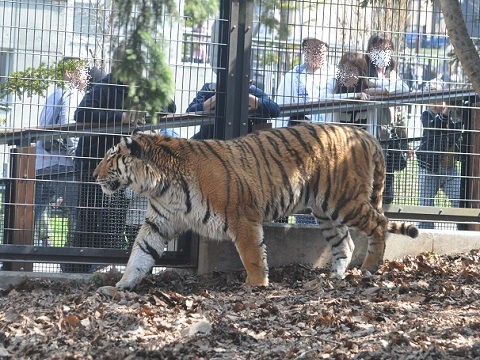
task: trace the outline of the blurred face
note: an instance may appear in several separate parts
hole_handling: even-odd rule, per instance
[[[81,90],[85,89],[88,83],[89,79],[88,69],[85,67],[81,67],[73,71],[67,71],[65,75],[65,79],[72,83],[74,86]]]
[[[376,48],[378,49],[373,49],[369,54],[371,60],[374,65],[378,68],[384,68],[388,67],[391,63],[392,59],[393,51],[391,48]]]
[[[318,70],[322,67],[326,60],[328,50],[326,46],[322,44],[316,44],[306,43],[303,48],[305,62],[308,67],[314,71]]]
[[[355,88],[357,85],[359,81],[360,71],[355,67],[349,64],[344,64],[346,65],[341,66],[338,71],[337,74],[337,78],[340,84],[341,85],[346,87],[347,88]]]

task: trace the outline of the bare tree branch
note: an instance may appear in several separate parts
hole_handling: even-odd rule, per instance
[[[454,47],[454,51],[461,63],[465,73],[471,82],[475,91],[480,94],[480,58],[472,40],[469,35],[462,13],[460,3],[458,0],[440,0],[442,10],[449,37],[451,42]]]

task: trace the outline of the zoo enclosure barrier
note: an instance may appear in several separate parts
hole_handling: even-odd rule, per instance
[[[181,137],[191,137],[201,124],[214,123],[216,138],[229,138],[246,134],[248,126],[247,97],[251,81],[276,100],[279,86],[284,74],[302,61],[300,42],[305,38],[316,37],[329,43],[329,63],[335,66],[345,51],[357,51],[365,55],[367,38],[374,33],[385,34],[394,39],[398,71],[412,92],[362,101],[353,99],[306,102],[300,105],[281,105],[281,118],[269,120],[273,127],[284,125],[284,118],[297,114],[326,114],[341,110],[349,111],[390,107],[397,109],[407,133],[409,148],[415,151],[422,134],[420,115],[427,105],[439,100],[450,101],[451,110],[459,110],[464,124],[457,132],[463,135],[462,147],[456,151],[460,185],[459,208],[452,208],[449,200],[441,191],[435,198],[435,207],[418,206],[418,169],[415,156],[409,159],[407,167],[395,173],[395,198],[391,205],[386,206],[387,215],[392,219],[421,220],[432,222],[440,229],[461,229],[479,230],[479,152],[477,101],[460,69],[449,65],[448,40],[438,9],[424,10],[421,2],[401,2],[398,8],[383,8],[379,12],[348,4],[320,4],[316,2],[294,1],[269,10],[263,1],[221,1],[219,12],[206,20],[201,34],[182,22],[172,22],[161,28],[167,58],[175,78],[175,101],[178,113],[158,119],[157,123],[145,125],[144,129],[174,129]],[[79,247],[65,247],[68,226],[65,221],[65,206],[56,207],[54,198],[48,210],[48,242],[44,244],[34,237],[34,199],[35,183],[56,181],[35,179],[35,140],[86,135],[129,134],[132,129],[119,123],[106,127],[82,127],[77,124],[47,129],[39,128],[37,120],[45,98],[15,98],[9,95],[6,99],[6,122],[0,139],[3,144],[4,169],[2,205],[3,237],[0,247],[0,258],[8,268],[41,271],[58,271],[58,263],[85,263],[124,264],[128,256],[128,248],[101,249],[94,243]],[[3,24],[1,75],[38,65],[42,60],[52,64],[66,54],[88,58],[95,64],[104,62],[107,72],[110,54],[104,50],[126,37],[116,29],[99,27],[95,12],[110,16],[107,10],[77,2],[40,6],[30,3],[25,8],[8,2],[0,10],[12,22]],[[214,115],[185,113],[185,109],[205,82],[216,83],[217,108]],[[195,242],[179,248],[175,245],[159,266],[195,266]],[[435,81],[446,83],[451,90],[434,92],[427,89]],[[285,25],[287,29],[268,25],[265,14]],[[421,39],[434,37],[434,41],[413,41],[411,34],[414,29]],[[34,18],[39,20],[27,26],[21,23],[20,18]],[[216,38],[212,37],[211,29],[216,21],[220,24]],[[52,22],[39,21],[48,13],[54,14]],[[390,27],[379,20],[385,13],[391,21]],[[82,181],[75,177],[63,183],[78,184]],[[406,29],[395,28],[400,17]],[[297,221],[300,217],[292,217],[288,221],[302,227]],[[332,13],[331,20],[317,14]],[[73,23],[72,28],[62,28],[63,23]],[[212,44],[219,49],[212,58]],[[190,256],[182,255],[191,248]],[[107,45],[99,40],[107,38]],[[88,47],[88,56],[82,52]]]

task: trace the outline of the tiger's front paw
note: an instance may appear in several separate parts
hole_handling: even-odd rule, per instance
[[[340,272],[332,271],[329,276],[330,279],[335,280],[343,280],[345,277],[345,272]]]
[[[350,258],[344,259],[337,259],[333,262],[332,271],[330,277],[333,278],[339,279],[343,279],[346,271],[350,262]]]
[[[110,298],[117,301],[121,299],[121,297],[120,293],[118,289],[112,286],[102,286],[97,289],[97,293],[98,293],[108,298]]]
[[[133,290],[134,287],[140,282],[143,277],[135,276],[131,276],[127,273],[126,272],[120,281],[116,283],[115,287],[119,290]]]
[[[134,287],[134,285],[129,282],[127,282],[120,280],[122,281],[117,282],[115,286],[118,290],[132,290]]]

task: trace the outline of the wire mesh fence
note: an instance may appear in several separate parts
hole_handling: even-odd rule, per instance
[[[146,200],[127,190],[111,196],[104,195],[91,174],[107,150],[136,127],[179,137],[201,139],[236,136],[267,128],[300,125],[304,122],[336,122],[362,127],[376,136],[385,150],[388,174],[384,197],[387,211],[418,223],[423,228],[478,230],[479,165],[478,152],[478,118],[475,94],[454,55],[438,3],[408,0],[364,3],[347,0],[331,3],[312,1],[220,1],[219,10],[199,20],[189,12],[193,1],[177,1],[176,14],[166,12],[156,35],[173,75],[175,89],[170,103],[153,116],[141,120],[126,118],[128,86],[117,82],[111,73],[122,54],[118,49],[130,34],[116,25],[117,14],[111,0],[70,1],[4,1],[0,6],[3,23],[0,27],[0,79],[3,83],[13,74],[45,64],[54,67],[66,56],[87,61],[59,83],[52,82],[43,95],[4,93],[0,109],[3,176],[1,197],[2,257],[10,269],[14,258],[29,261],[16,267],[38,271],[91,271],[110,263],[124,264],[136,233],[145,216]],[[478,41],[480,21],[467,15],[479,11],[475,1],[464,1],[465,18],[472,40]],[[307,213],[278,220],[299,225],[315,224],[315,220]],[[101,260],[85,248],[112,249]],[[185,251],[184,245],[173,244],[170,250],[174,256]],[[6,244],[28,246],[30,250],[8,248]],[[49,258],[52,263],[32,263]],[[133,9],[132,19],[136,19],[138,9]]]

